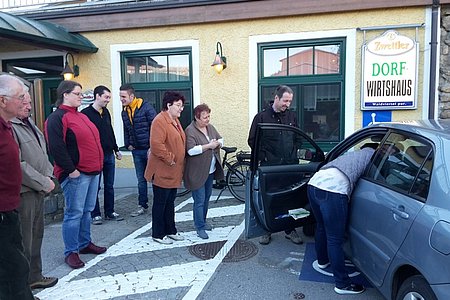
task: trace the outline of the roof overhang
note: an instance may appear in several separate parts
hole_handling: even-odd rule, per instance
[[[4,12],[0,12],[0,37],[9,39],[28,44],[50,49],[74,52],[85,52],[94,53],[98,51],[98,48],[86,38],[80,34],[76,33],[72,33],[63,27],[46,21],[39,21],[30,19],[25,17],[15,16]]]

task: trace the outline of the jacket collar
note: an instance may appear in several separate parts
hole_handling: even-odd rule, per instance
[[[69,106],[66,105],[62,104],[57,108],[64,110],[72,112],[76,112],[78,111],[77,109],[79,108],[75,107]]]
[[[18,118],[19,117],[15,117],[15,118],[11,120],[11,123],[16,124],[25,125],[24,121],[23,120]]]

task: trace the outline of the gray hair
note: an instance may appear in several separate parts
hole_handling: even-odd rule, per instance
[[[28,87],[26,87],[24,83],[18,77],[8,74],[3,74],[1,75],[0,76],[0,95],[5,96],[12,96],[15,92],[12,85],[10,84],[14,81],[20,83],[20,84],[26,93],[28,91]]]

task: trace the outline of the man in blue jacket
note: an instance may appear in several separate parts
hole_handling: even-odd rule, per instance
[[[125,84],[120,87],[120,99],[123,107],[122,116],[124,131],[124,139],[125,147],[132,152],[138,184],[138,210],[130,214],[133,217],[144,214],[148,207],[148,195],[147,182],[144,176],[145,169],[147,164],[147,153],[150,146],[150,132],[151,124],[157,113],[150,103],[140,98],[136,98],[134,88],[129,84]]]

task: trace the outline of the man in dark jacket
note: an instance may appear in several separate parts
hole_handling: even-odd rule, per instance
[[[293,97],[293,90],[289,87],[285,85],[281,85],[276,88],[273,102],[254,117],[250,130],[248,140],[248,144],[253,152],[256,135],[256,131],[258,123],[268,123],[283,124],[298,127],[297,117],[295,113],[289,110],[289,106],[291,105]],[[271,141],[268,136],[264,141],[264,149],[263,153],[264,157],[259,157],[261,164],[270,164],[274,162],[274,160],[279,161],[278,154],[277,150],[280,145],[277,139]],[[295,228],[293,228],[285,231],[285,237],[294,243],[299,244],[303,243],[302,239],[296,232]],[[271,237],[271,233],[267,233],[261,237],[259,242],[264,245],[270,243]]]
[[[123,107],[122,116],[124,131],[124,139],[125,147],[132,152],[138,184],[138,209],[130,215],[134,217],[145,213],[148,207],[148,195],[147,182],[144,176],[145,169],[147,164],[147,153],[150,146],[150,132],[151,124],[156,114],[155,109],[146,101],[140,98],[136,98],[134,88],[129,84],[125,84],[120,87],[120,98]]]
[[[80,111],[84,113],[97,128],[99,132],[101,145],[104,153],[103,170],[102,169],[104,188],[104,219],[120,221],[124,219],[114,210],[114,189],[115,167],[115,159],[122,160],[122,155],[118,148],[111,122],[111,117],[106,105],[111,101],[111,91],[106,87],[101,85],[94,88],[94,103]],[[92,224],[97,225],[102,224],[102,220],[98,197],[98,193],[94,210],[91,212]]]

